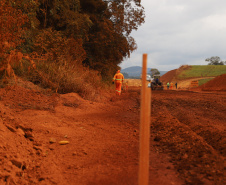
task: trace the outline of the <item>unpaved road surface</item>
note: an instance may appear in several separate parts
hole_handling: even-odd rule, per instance
[[[99,102],[92,102],[83,99],[75,93],[61,95],[55,94],[45,94],[20,87],[11,87],[4,89],[0,89],[0,184],[49,185],[126,185],[136,185],[138,177],[139,155],[139,129],[140,107],[140,91],[139,87],[130,88],[128,92],[117,97],[113,94],[104,98]],[[150,151],[150,185],[180,185],[184,184],[199,185],[205,184],[209,185],[225,185],[224,172],[225,148],[226,92],[217,93],[212,92],[208,93],[183,91],[172,91],[152,91],[152,101]],[[70,143],[63,145],[58,143],[65,140]]]

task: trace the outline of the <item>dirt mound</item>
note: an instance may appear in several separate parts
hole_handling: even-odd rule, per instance
[[[48,110],[53,110],[56,104],[56,100],[57,96],[55,93],[55,96],[50,95],[46,95],[39,91],[32,90],[30,89],[26,89],[20,86],[10,86],[3,89],[0,92],[0,100],[4,101],[4,104],[9,107],[15,109],[13,108],[25,109],[29,109]]]
[[[177,69],[173,69],[175,70],[172,70],[168,72],[162,76],[161,75],[161,80],[164,84],[168,82],[172,82],[175,77],[177,73]]]
[[[182,71],[187,70],[191,68],[191,66],[187,65],[182,65],[180,68],[172,70],[168,72],[161,77],[161,81],[164,83],[170,82],[174,82],[178,81],[177,79],[177,75],[182,72]]]
[[[226,74],[224,74],[219,76],[218,76],[214,78],[215,79],[209,81],[198,88],[204,91],[226,91]]]

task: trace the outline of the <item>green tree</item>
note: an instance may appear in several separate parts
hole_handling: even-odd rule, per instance
[[[113,22],[115,30],[120,34],[123,34],[128,37],[133,30],[137,30],[139,25],[140,26],[143,22],[144,24],[144,17],[145,17],[144,13],[144,9],[140,3],[140,0],[113,0],[115,1],[110,0],[106,0],[104,1],[108,4],[110,15],[111,13],[110,20]]]
[[[155,68],[151,68],[150,73],[152,77],[155,75],[159,75],[160,74],[159,70]]]
[[[224,65],[225,62],[226,64],[226,61],[221,61],[220,57],[216,56],[215,56],[208,58],[204,61],[209,62],[208,65]]]
[[[36,8],[30,8],[34,11],[27,12],[30,14],[35,15],[35,18],[30,19],[32,25],[33,22],[37,23],[34,28],[32,26],[29,33],[30,39],[29,38],[26,40],[32,41],[29,45],[29,50],[30,52],[34,51],[38,55],[44,56],[48,61],[56,62],[61,61],[70,61],[77,62],[81,63],[86,57],[86,53],[83,47],[83,40],[88,40],[88,34],[89,28],[92,24],[91,20],[90,20],[88,15],[80,13],[80,0],[67,0],[63,1],[59,0],[33,0],[35,1],[25,0],[15,0],[18,1],[30,1],[26,3],[31,7],[36,5]],[[23,8],[24,12],[28,11],[24,8]],[[32,1],[32,5],[30,5]]]
[[[68,37],[72,36],[74,38],[80,38],[87,39],[87,34],[92,23],[89,18],[90,17],[86,14],[82,14],[80,11],[81,6],[80,5],[80,1],[78,0],[63,0],[65,1],[57,0],[39,0],[40,5],[39,6],[39,10],[37,16],[41,24],[40,23],[41,28],[48,28],[50,27],[55,30],[60,31],[61,31]]]
[[[87,65],[96,70],[99,70],[104,78],[113,75],[122,61],[124,57],[129,57],[131,52],[133,52],[137,47],[134,39],[130,35],[131,31],[137,29],[144,21],[144,14],[143,7],[139,4],[137,0],[118,0],[114,1],[108,0],[103,1],[101,0],[80,0],[82,13],[88,14],[93,24],[89,32],[89,40],[84,43],[85,49],[87,53],[87,58],[83,63]]]
[[[112,78],[119,65],[123,60],[123,58],[130,57],[130,55],[137,47],[135,40],[130,35],[132,31],[137,29],[144,21],[144,10],[140,3],[140,0],[55,0],[7,0],[14,8],[19,10],[28,17],[29,21],[24,28],[27,28],[26,33],[23,37],[24,43],[22,43],[21,47],[24,53],[32,53],[36,52],[36,58],[42,58],[37,55],[44,57],[49,61],[55,62],[72,60],[80,62],[92,69],[98,70],[104,79]]]

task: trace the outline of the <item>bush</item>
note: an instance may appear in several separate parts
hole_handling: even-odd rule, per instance
[[[103,83],[101,77],[98,72],[84,67],[80,64],[70,64],[66,63],[42,62],[44,61],[35,62],[35,68],[32,68],[30,62],[24,60],[20,63],[14,63],[12,67],[16,75],[21,77],[26,80],[30,81],[39,86],[43,88],[49,88],[59,93],[69,93],[73,92],[77,93],[84,98],[90,100],[97,100],[102,92],[101,88],[102,90],[107,88]]]

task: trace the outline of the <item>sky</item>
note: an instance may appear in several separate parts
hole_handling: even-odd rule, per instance
[[[226,0],[141,0],[141,4],[143,5],[145,12],[145,23],[139,27],[137,31],[133,31],[131,35],[135,40],[138,48],[131,54],[130,58],[124,60],[119,66],[123,69],[134,66],[142,66],[142,57],[145,52],[148,56],[148,60],[147,62],[148,68],[156,68],[160,71],[168,71],[179,68],[182,65],[206,65],[209,63],[204,60],[213,56],[219,56],[224,62],[226,59]]]

